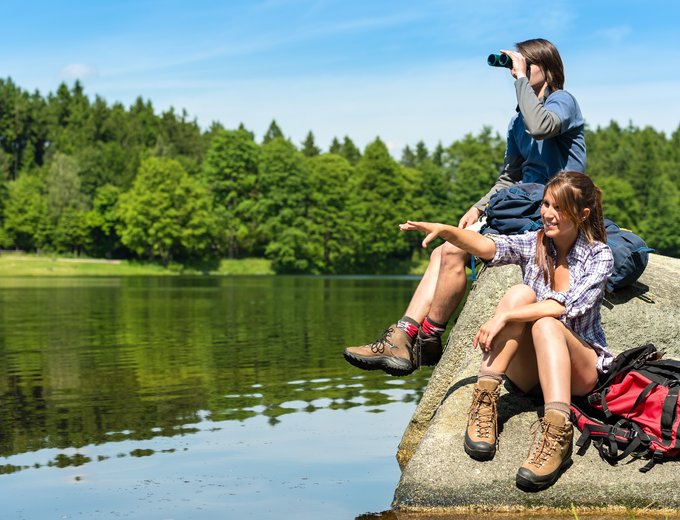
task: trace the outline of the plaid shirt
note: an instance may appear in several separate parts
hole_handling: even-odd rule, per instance
[[[581,232],[567,256],[567,262],[569,267],[570,283],[568,290],[564,292],[553,291],[544,281],[543,273],[535,262],[535,254],[538,232],[528,232],[521,235],[487,235],[496,243],[496,254],[488,265],[517,264],[521,266],[524,283],[534,290],[538,301],[553,299],[564,305],[565,311],[559,318],[564,324],[596,350],[599,356],[597,365],[598,371],[605,371],[612,359],[612,355],[607,349],[605,335],[602,328],[600,310],[606,281],[613,269],[613,257],[609,246],[600,242],[589,243]],[[549,240],[549,252],[556,263],[557,255],[551,240]]]

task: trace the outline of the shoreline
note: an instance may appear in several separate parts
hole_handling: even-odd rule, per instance
[[[223,259],[203,263],[187,264],[172,263],[166,266],[154,262],[117,259],[60,257],[51,255],[30,254],[3,250],[0,254],[0,278],[15,277],[70,277],[85,276],[89,277],[120,276],[254,276],[276,276],[269,260],[261,258]],[[427,266],[427,261],[422,261],[414,264],[407,272],[401,275],[389,274],[376,276],[422,276]],[[363,276],[357,274],[343,275],[339,274],[334,276]]]
[[[210,263],[185,265],[172,263],[167,266],[150,262],[93,258],[78,258],[8,252],[1,252],[0,257],[0,277],[53,277],[86,276],[92,277],[103,276],[219,276],[244,275],[275,275],[269,261],[265,259],[250,258],[246,259],[222,259]]]

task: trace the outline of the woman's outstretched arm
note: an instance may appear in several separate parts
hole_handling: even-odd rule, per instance
[[[400,230],[405,231],[417,230],[427,234],[421,245],[425,248],[435,237],[440,237],[467,252],[484,260],[489,260],[493,259],[496,253],[496,246],[494,241],[477,232],[439,223],[420,222],[408,221],[400,225]]]

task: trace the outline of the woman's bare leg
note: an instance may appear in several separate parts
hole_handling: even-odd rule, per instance
[[[505,375],[524,392],[528,392],[536,386],[539,382],[536,358],[532,343],[529,323],[513,322],[506,325],[496,338],[494,348],[490,351],[485,353],[481,365],[482,369]],[[520,284],[509,289],[498,304],[497,312],[533,303],[537,300],[533,290],[524,284]]]
[[[598,376],[596,366],[598,353],[557,319],[546,317],[536,321],[531,328],[531,333],[535,351],[541,385],[545,402],[559,402],[570,403],[572,395],[585,395],[594,387]]]

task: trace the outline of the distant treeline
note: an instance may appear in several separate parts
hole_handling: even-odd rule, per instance
[[[260,143],[244,126],[229,130],[217,123],[204,131],[184,112],[167,111],[156,115],[151,102],[139,98],[131,107],[108,103],[97,95],[92,101],[77,82],[70,88],[63,83],[54,94],[28,93],[8,79],[0,83],[0,248],[110,258],[138,258],[166,263],[208,261],[220,258],[267,257],[278,273],[376,273],[403,272],[405,264],[421,254],[419,235],[399,233],[397,224],[407,219],[455,222],[493,184],[502,165],[505,139],[488,129],[429,151],[423,142],[404,148],[400,161],[395,160],[379,137],[362,151],[347,137],[334,139],[327,150],[319,148],[311,130],[302,144],[289,141],[274,120]],[[587,131],[588,173],[604,191],[605,214],[621,226],[635,231],[660,253],[680,257],[680,127],[670,136],[651,128],[621,127],[613,121],[608,127]]]

